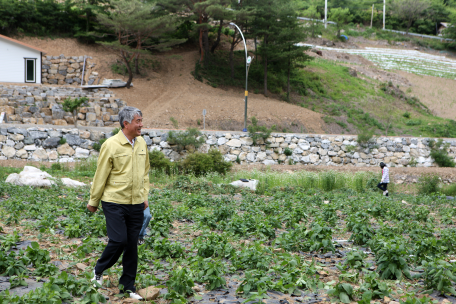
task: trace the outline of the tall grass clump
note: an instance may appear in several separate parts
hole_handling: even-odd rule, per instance
[[[92,172],[93,174],[96,172],[97,166],[97,158],[93,157],[89,157],[89,158],[81,160],[75,163],[75,171],[84,172]]]
[[[448,196],[456,196],[456,184],[450,184],[452,185],[445,186],[441,188],[442,189],[439,191]]]
[[[439,191],[439,184],[440,180],[438,175],[432,174],[426,174],[428,175],[424,175],[419,178],[418,187],[418,193],[424,195],[428,195],[434,193],[438,193]]]

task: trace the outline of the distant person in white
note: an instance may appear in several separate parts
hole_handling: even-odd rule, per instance
[[[381,182],[376,186],[379,188],[383,191],[383,195],[385,196],[389,196],[388,193],[387,187],[389,182],[389,170],[385,163],[381,162],[380,165],[380,166],[382,170],[382,175]]]

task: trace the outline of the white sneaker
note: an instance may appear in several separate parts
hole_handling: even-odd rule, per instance
[[[134,292],[130,293],[129,292],[130,298],[138,300],[143,300],[145,299],[138,294]]]
[[[92,285],[96,288],[102,285],[103,283],[103,274],[96,274],[94,269],[93,274],[94,272],[94,277],[90,280],[95,283]],[[100,285],[98,286],[97,287],[97,282]]]
[[[387,192],[388,191],[383,191],[383,195],[386,196]]]

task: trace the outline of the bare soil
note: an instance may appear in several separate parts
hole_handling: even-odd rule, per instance
[[[142,77],[133,79],[134,86],[129,89],[124,88],[114,90],[115,94],[126,101],[128,105],[136,107],[142,110],[144,117],[144,124],[146,128],[173,128],[171,117],[177,120],[179,128],[198,127],[198,121],[203,122],[202,111],[206,108],[206,129],[226,129],[228,125],[242,131],[244,118],[244,89],[228,89],[214,88],[207,84],[197,81],[191,74],[199,55],[197,50],[183,46],[167,53],[153,56],[160,63],[158,69]],[[325,124],[320,114],[307,109],[258,94],[249,92],[247,117],[255,116],[260,122],[270,125],[274,124],[281,125],[285,122],[302,125],[305,132],[316,133],[324,133]],[[76,39],[56,39],[54,40],[25,37],[19,39],[48,51],[47,55],[58,55],[62,54],[74,56],[88,55],[93,57],[93,62],[97,63],[96,69],[102,78],[126,78],[112,72],[109,66],[117,60],[117,56],[102,47],[95,45],[85,45],[78,43]]]
[[[143,111],[145,127],[171,129],[175,128],[169,118],[177,120],[180,129],[192,126],[201,128],[203,120],[202,113],[203,109],[207,109],[206,122],[206,129],[217,130],[239,130],[243,129],[244,113],[244,90],[216,88],[195,80],[191,73],[199,56],[198,51],[185,45],[164,54],[159,54],[153,57],[159,64],[158,69],[143,71],[143,76],[135,76],[133,89],[116,89],[115,94],[126,101],[129,105],[137,107]],[[400,71],[385,71],[377,68],[369,61],[360,56],[328,51],[323,51],[323,58],[343,62],[357,71],[358,77],[381,82],[391,81],[399,85],[404,92],[411,87],[411,94],[417,97],[437,115],[446,118],[456,118],[456,87],[453,80],[427,76],[420,76]],[[295,132],[320,133],[340,133],[342,130],[332,128],[322,120],[323,115],[302,107],[250,92],[248,102],[248,118],[255,116],[262,124],[279,126]],[[112,72],[111,65],[118,60],[117,55],[98,45],[87,45],[78,43],[76,39],[47,39],[24,37],[20,40],[44,49],[48,55],[58,55],[62,54],[76,56],[86,55],[94,57],[91,61],[97,64],[96,69],[102,78],[126,78]],[[334,47],[357,48],[368,46],[415,49],[414,45],[405,43],[391,46],[387,41],[369,40],[362,37],[351,37],[348,43],[336,42]],[[325,44],[323,38],[306,41],[311,44]],[[220,48],[225,49],[229,47],[228,41],[222,40]],[[247,41],[248,49],[254,50],[253,41]],[[320,56],[309,51],[310,56]],[[242,49],[244,45],[240,44],[236,49]]]

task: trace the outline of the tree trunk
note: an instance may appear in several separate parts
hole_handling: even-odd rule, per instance
[[[77,110],[75,110],[77,109],[73,110],[74,126],[77,127]]]
[[[267,53],[263,55],[264,73],[264,94],[267,98],[268,95],[267,88],[267,76],[268,58]],[[264,38],[263,44],[264,44],[266,48],[268,44],[268,35],[265,35]]]
[[[234,60],[234,50],[236,39],[237,28],[235,28],[235,33],[234,31],[233,39],[231,43],[229,58],[230,62],[231,74],[231,78],[234,79],[235,77]]]
[[[406,35],[408,35],[410,27],[412,26],[412,21],[409,21],[407,24]]]
[[[219,25],[217,38],[213,45],[212,44],[211,52],[212,54],[216,51],[215,50],[219,44],[221,36],[222,29],[223,19],[220,19],[220,25]]]
[[[131,67],[130,67],[128,59],[127,59],[125,54],[122,50],[121,52],[121,55],[123,59],[125,64],[128,71],[129,77],[127,81],[126,88],[128,89],[130,88],[133,77],[133,73]]]
[[[205,56],[204,61],[205,59],[205,64],[207,64],[210,58],[210,56],[209,51],[210,51],[208,35],[208,29],[205,25],[203,32],[203,45]]]
[[[267,55],[265,55],[263,61],[264,59],[264,94],[267,98],[268,95],[267,90],[267,62],[268,64],[267,59]]]
[[[289,58],[288,63],[287,80],[287,102],[290,102],[290,79],[291,63]]]
[[[203,39],[203,30],[201,27],[199,30],[199,42],[200,54],[200,58],[199,62],[201,65],[203,64],[204,56]],[[199,24],[203,23],[202,22],[202,17],[200,16],[198,23]]]
[[[135,58],[135,73],[138,75],[140,75],[139,66],[139,53]]]

